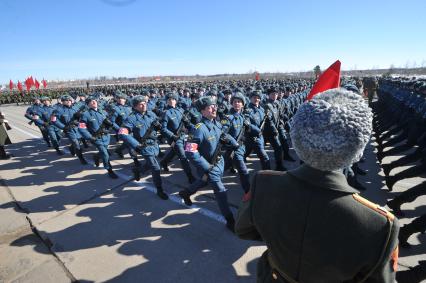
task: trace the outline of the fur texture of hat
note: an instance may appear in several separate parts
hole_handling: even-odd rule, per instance
[[[350,91],[340,88],[335,88],[316,95],[313,99],[301,105],[293,118],[290,134],[294,148],[300,159],[310,166],[319,170],[326,171],[332,171],[341,169],[354,163],[361,159],[365,147],[370,138],[372,127],[372,112],[362,97]]]

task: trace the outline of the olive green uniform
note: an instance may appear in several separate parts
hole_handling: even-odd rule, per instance
[[[397,219],[387,211],[359,196],[358,191],[348,185],[344,175],[338,171],[330,172],[321,171],[305,165],[289,172],[261,171],[255,175],[250,193],[246,194],[239,210],[235,230],[240,238],[254,240],[264,240],[268,249],[259,260],[258,267],[257,282],[302,282],[306,283],[335,282],[394,282],[397,259],[397,238],[399,227]]]
[[[1,116],[0,119],[0,146],[2,146],[6,145],[11,144],[11,141],[8,135],[5,124],[4,125],[4,120]]]

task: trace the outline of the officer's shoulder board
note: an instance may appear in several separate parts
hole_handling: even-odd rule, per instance
[[[393,221],[395,217],[395,216],[384,208],[362,197],[358,194],[352,194],[353,198],[358,202],[371,209],[388,218],[390,220],[388,221]]]
[[[199,123],[195,125],[195,129],[199,129],[201,127],[202,123]]]

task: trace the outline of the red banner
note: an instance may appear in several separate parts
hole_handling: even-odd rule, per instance
[[[12,82],[10,79],[9,86],[11,92],[14,86],[13,82]]]
[[[35,81],[35,86],[37,90],[39,89],[40,85],[40,84],[36,78]]]
[[[20,81],[19,80],[17,86],[19,91],[22,92],[23,89],[22,85]]]
[[[47,82],[44,78],[42,81],[42,83],[44,88],[48,87],[47,86]]]

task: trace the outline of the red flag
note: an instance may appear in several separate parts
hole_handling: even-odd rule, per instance
[[[34,80],[32,76],[29,77],[30,87],[35,85],[35,84]]]
[[[25,81],[26,88],[29,93],[29,89],[30,90],[32,85],[30,77],[29,79],[28,77]]]
[[[22,88],[23,90],[21,82],[18,80],[18,82],[17,86],[19,91],[22,92]]]
[[[310,100],[315,95],[321,92],[325,91],[329,89],[336,88],[340,86],[340,72],[341,62],[338,60],[332,64],[329,68],[322,73],[308,95],[306,100]]]
[[[37,90],[39,89],[40,85],[40,84],[36,78],[35,81],[35,86]]]
[[[10,79],[9,86],[11,92],[14,86],[13,82],[12,82]]]
[[[44,78],[42,81],[42,83],[44,88],[48,87],[47,86],[47,82]]]
[[[258,81],[260,80],[260,76],[258,72],[256,72],[255,76],[255,80]]]

